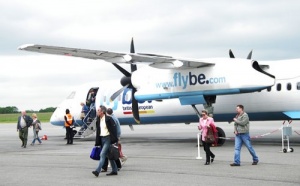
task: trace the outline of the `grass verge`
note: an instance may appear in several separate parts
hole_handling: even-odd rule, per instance
[[[17,123],[18,119],[18,118],[20,115],[20,113],[16,113],[12,114],[0,114],[0,123]],[[52,114],[52,112],[49,112],[45,113],[36,113],[38,117],[38,119],[42,122],[49,122],[50,120],[50,118]],[[31,113],[27,113],[27,115],[31,116],[33,114]]]

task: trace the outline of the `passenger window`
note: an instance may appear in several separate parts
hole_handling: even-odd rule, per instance
[[[279,82],[277,85],[277,91],[281,91],[281,84]]]
[[[300,90],[300,82],[298,82],[297,85],[297,90]]]
[[[287,86],[287,90],[289,90],[289,92],[292,88],[292,87],[291,83],[288,83]]]

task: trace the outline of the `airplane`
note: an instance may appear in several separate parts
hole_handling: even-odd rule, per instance
[[[121,72],[125,75],[121,80],[122,87],[118,90],[119,84],[118,80],[102,81],[83,85],[73,92],[57,107],[50,120],[53,125],[64,126],[64,119],[65,109],[69,108],[81,129],[77,132],[84,136],[92,134],[95,129],[95,121],[87,124],[80,119],[81,108],[80,103],[86,99],[92,88],[96,94],[96,109],[101,105],[112,108],[122,125],[128,125],[132,127],[133,124],[184,123],[198,122],[200,115],[199,109],[206,109],[212,114],[215,121],[231,121],[236,114],[235,110],[236,104],[243,104],[249,116],[251,121],[274,120],[291,120],[300,118],[300,112],[299,108],[300,102],[297,98],[300,94],[300,74],[297,70],[300,65],[300,59],[296,59],[272,61],[262,61],[252,60],[252,50],[246,59],[236,58],[230,49],[228,58],[186,59],[154,54],[140,53],[135,53],[134,44],[132,39],[129,53],[121,53],[97,50],[92,50],[51,46],[30,44],[20,46],[19,50],[92,59],[110,62]],[[218,134],[218,145],[224,144],[226,135],[221,128],[217,126]],[[126,71],[119,63],[130,64],[131,72]],[[137,64],[149,64],[141,68],[137,69]]]

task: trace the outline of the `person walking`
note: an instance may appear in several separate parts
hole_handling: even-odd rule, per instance
[[[32,121],[33,132],[34,138],[31,144],[32,146],[34,145],[36,140],[38,140],[39,144],[42,144],[42,142],[39,137],[38,134],[41,129],[42,129],[41,126],[41,122],[37,119],[37,115],[38,114],[34,113],[32,115],[33,123]]]
[[[106,158],[108,153],[109,147],[113,144],[118,142],[117,134],[116,125],[114,121],[110,116],[106,115],[106,107],[102,106],[100,106],[97,111],[96,130],[96,137],[95,146],[101,146],[100,160],[98,166],[95,171],[91,172],[97,177],[98,177],[104,164]],[[112,172],[111,172],[105,175],[109,176],[118,175],[116,162],[113,160],[109,160],[112,167]]]
[[[121,162],[122,161],[123,165],[127,159],[127,157],[123,155],[122,151],[121,150],[121,146],[120,142],[121,132],[120,123],[117,117],[113,114],[113,110],[110,108],[108,108],[107,111],[107,115],[111,117],[114,121],[116,125],[116,128],[118,140],[118,147],[120,155],[120,159],[115,160],[118,170],[119,170],[123,167],[122,166]],[[101,172],[107,172],[108,162],[108,158],[106,157],[104,165],[103,164]],[[120,160],[121,158],[121,161]]]
[[[234,128],[235,140],[235,146],[234,163],[231,163],[230,166],[240,166],[240,154],[241,148],[243,144],[245,145],[252,156],[253,161],[252,164],[253,165],[257,165],[259,161],[258,157],[255,152],[251,144],[251,141],[249,133],[249,126],[250,124],[248,115],[245,111],[244,113],[244,106],[242,105],[237,105],[236,109],[237,115],[234,119],[233,117]]]
[[[201,116],[202,116],[199,121],[198,129],[201,130],[202,130],[202,139],[201,137],[203,147],[205,152],[206,152],[206,161],[204,165],[210,165],[214,160],[215,156],[211,151],[210,149],[211,143],[210,143],[206,141],[208,130],[212,130],[212,131],[214,135],[214,139],[216,140],[216,135],[215,135],[217,132],[214,122],[214,119],[208,116],[208,114],[207,110],[202,110]]]
[[[33,120],[32,119],[30,116],[26,115],[26,111],[21,111],[21,116],[18,117],[17,128],[17,132],[19,132],[19,137],[22,142],[22,143],[21,147],[26,148],[27,144],[28,136],[28,129],[32,123]]]
[[[70,110],[68,109],[66,109],[66,115],[64,117],[65,121],[66,135],[67,140],[67,144],[73,144],[73,128],[71,127],[73,124],[73,118],[71,114],[70,115]]]

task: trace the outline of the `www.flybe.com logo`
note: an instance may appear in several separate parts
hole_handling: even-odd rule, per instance
[[[200,74],[193,74],[190,71],[188,75],[183,75],[179,72],[175,72],[173,76],[173,81],[171,82],[166,82],[156,83],[156,87],[158,88],[173,87],[182,87],[182,89],[186,89],[188,85],[191,86],[197,85],[197,84],[201,85],[208,84],[219,84],[226,83],[226,78],[224,77],[212,77],[210,78],[206,77],[206,75],[202,73]]]

